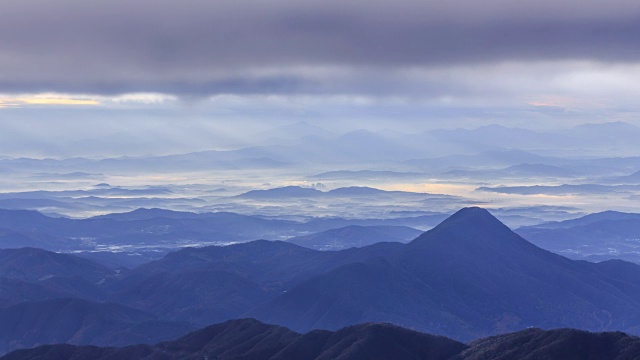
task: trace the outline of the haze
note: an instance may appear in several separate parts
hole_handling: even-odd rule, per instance
[[[599,2],[495,1],[480,6],[473,2],[290,2],[186,2],[112,1],[87,4],[58,0],[49,2],[7,1],[0,16],[0,109],[3,188],[7,199],[26,197],[15,192],[39,190],[84,190],[91,194],[99,183],[120,187],[164,186],[172,191],[171,202],[133,201],[122,207],[55,206],[20,202],[11,206],[73,216],[128,210],[139,206],[160,205],[197,211],[224,210],[273,216],[289,216],[291,211],[323,216],[388,217],[394,211],[453,211],[461,205],[483,204],[494,208],[564,207],[567,216],[608,209],[637,210],[638,137],[640,133],[637,100],[640,93],[638,6],[632,1]],[[456,201],[422,204],[371,200],[378,205],[343,207],[331,202],[311,208],[283,198],[273,203],[228,200],[246,191],[294,185],[329,190],[350,185],[449,196]]]

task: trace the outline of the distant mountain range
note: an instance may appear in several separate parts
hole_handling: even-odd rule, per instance
[[[535,164],[522,163],[524,164],[513,165],[502,169],[490,170],[451,170],[440,175],[444,175],[452,177],[465,177],[471,179],[496,179],[530,177],[539,178],[572,178],[579,174],[577,171],[557,166],[542,164],[539,163]]]
[[[264,360],[326,360],[330,359],[351,360],[415,360],[419,359],[440,360],[500,360],[517,359],[532,360],[537,359],[580,360],[587,359],[610,360],[631,360],[640,358],[640,338],[629,336],[623,333],[592,333],[570,329],[548,330],[533,329],[482,339],[466,344],[442,337],[422,333],[388,324],[372,323],[356,325],[333,331],[313,331],[303,335],[279,326],[267,325],[251,319],[241,319],[210,326],[174,340],[150,345],[137,345],[122,347],[107,347],[64,345],[48,345],[29,350],[19,350],[0,358],[2,360],[42,360],[65,359],[83,360],[202,359],[234,360],[239,359]]]
[[[25,183],[16,190],[0,194],[0,208],[36,210],[56,217],[64,216],[78,218],[98,214],[129,211],[139,208],[165,208],[193,212],[222,211],[284,218],[292,214],[308,217],[332,217],[385,218],[387,210],[418,211],[425,208],[447,214],[458,208],[505,197],[492,194],[526,194],[575,195],[602,206],[603,200],[589,195],[611,193],[626,196],[631,203],[640,194],[638,175],[640,164],[637,126],[623,123],[586,124],[569,129],[541,131],[492,125],[471,129],[444,129],[408,134],[390,130],[370,131],[361,129],[342,134],[333,134],[315,125],[302,122],[267,131],[262,137],[272,139],[261,145],[224,150],[209,150],[166,155],[130,156],[106,158],[0,158],[0,169],[9,183]],[[393,184],[404,189],[420,189],[425,183],[454,185],[440,187],[442,195],[424,195],[426,203],[406,201],[411,192],[343,195],[322,190],[355,185],[377,187]],[[511,227],[534,223],[530,218],[522,222],[508,222]],[[309,187],[294,189],[285,185],[306,183]],[[468,193],[468,186],[481,189],[484,193]],[[349,205],[348,195],[363,200]],[[286,234],[272,239],[281,239],[302,234]],[[161,178],[160,185],[132,185],[158,182]],[[158,173],[176,175],[157,178]],[[193,176],[197,183],[184,183]],[[523,184],[538,184],[543,186],[513,186]],[[30,246],[41,246],[33,238]],[[206,176],[212,172],[219,174],[213,178]],[[140,179],[157,179],[147,183]],[[539,215],[544,221],[553,219]],[[584,206],[581,211],[594,209]]]
[[[446,157],[451,160],[456,157],[491,152],[507,152],[513,149],[521,150],[520,155],[528,154],[528,156],[493,158],[493,164],[508,166],[524,163],[542,163],[550,165],[558,165],[547,160],[561,160],[564,156],[581,157],[608,156],[612,157],[633,156],[638,152],[637,139],[640,135],[640,128],[630,124],[615,122],[599,124],[586,124],[565,130],[541,131],[492,125],[471,129],[443,129],[414,134],[406,134],[388,131],[372,131],[361,129],[342,134],[335,134],[313,125],[300,123],[265,132],[260,138],[267,140],[263,145],[227,150],[210,150],[171,155],[153,156],[119,157],[102,159],[74,158],[59,160],[54,159],[0,158],[0,168],[8,172],[29,170],[40,179],[85,179],[116,171],[122,172],[143,171],[191,171],[207,169],[227,170],[250,169],[280,169],[303,163],[342,164],[392,163],[420,159],[436,159]],[[448,161],[448,166],[465,166],[462,161]],[[485,153],[483,165],[492,158]]]
[[[543,223],[538,225],[518,228],[518,233],[536,245],[571,258],[598,261],[613,259],[620,259],[640,263],[640,214],[611,211],[606,211],[585,216],[580,218],[558,222]]]
[[[488,187],[478,187],[477,191],[500,193],[507,194],[532,195],[569,195],[573,194],[586,195],[603,195],[615,193],[632,193],[640,191],[640,185],[611,185],[589,184],[563,184],[561,185],[556,185],[510,186]]]
[[[323,191],[311,188],[306,188],[298,186],[287,186],[285,187],[275,188],[264,190],[254,190],[235,196],[241,198],[254,199],[258,200],[271,199],[285,200],[290,198],[344,197],[348,198],[359,197],[376,197],[387,196],[400,197],[405,196],[410,197],[427,198],[434,197],[445,198],[453,200],[456,197],[444,195],[414,192],[398,191],[389,191],[368,187],[356,187],[358,186],[337,188],[329,191]]]
[[[397,226],[364,226],[352,225],[350,226],[328,230],[323,232],[302,236],[294,237],[286,240],[287,242],[312,249],[321,250],[340,250],[353,247],[361,247],[382,242],[407,242],[413,239],[423,232],[409,227]]]
[[[490,145],[503,148],[534,149],[581,149],[584,153],[590,148],[610,147],[615,143],[618,151],[632,153],[629,149],[636,148],[636,140],[640,135],[640,127],[622,122],[612,122],[596,124],[583,124],[570,129],[550,131],[539,131],[517,128],[510,128],[498,125],[490,125],[472,129],[435,130],[428,133],[439,138],[454,142],[477,146],[484,145]],[[597,155],[595,152],[587,155]]]
[[[171,250],[187,246],[197,246],[243,242],[259,239],[286,239],[296,236],[308,235],[349,226],[385,227],[389,231],[376,232],[380,235],[391,234],[394,228],[403,239],[408,240],[419,234],[415,231],[406,228],[411,227],[425,229],[430,228],[446,218],[447,214],[424,212],[425,215],[376,219],[348,219],[336,217],[307,218],[302,221],[275,219],[226,212],[204,213],[183,212],[158,209],[141,209],[124,213],[115,213],[83,219],[53,218],[34,211],[0,209],[0,248],[34,247],[55,251],[63,251],[79,253],[84,257],[99,261],[112,268],[125,267],[134,267],[150,260],[158,259]],[[384,191],[368,188],[347,188],[343,190],[337,189],[332,196],[346,193],[370,194]],[[372,238],[365,243],[360,242],[359,247],[379,240],[394,241],[393,236],[382,239],[379,235],[377,239]],[[406,193],[410,196],[421,198],[418,193]],[[333,239],[342,242],[347,239]],[[406,235],[407,231],[411,232],[410,236]]]
[[[613,183],[622,184],[640,184],[640,171],[637,171],[629,175],[614,178],[609,180],[609,182]]]

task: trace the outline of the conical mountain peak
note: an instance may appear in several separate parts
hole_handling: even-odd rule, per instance
[[[437,226],[432,230],[442,230],[454,228],[465,229],[474,229],[478,231],[498,231],[502,232],[506,231],[511,232],[511,230],[487,210],[479,207],[467,207],[456,212]]]
[[[461,209],[449,217],[446,221],[459,220],[463,220],[468,221],[473,220],[486,222],[487,221],[500,222],[496,217],[491,214],[488,210],[480,207],[466,207]]]
[[[442,243],[455,244],[465,246],[500,246],[511,243],[527,242],[493,216],[488,210],[477,207],[468,207],[460,210],[445,220],[433,229],[426,232],[412,242],[416,244],[437,243]]]

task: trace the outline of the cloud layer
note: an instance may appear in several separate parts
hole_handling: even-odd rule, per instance
[[[502,1],[492,0],[480,2],[468,0],[438,1],[278,1],[122,0],[80,2],[73,0],[8,0],[3,2],[0,21],[0,88],[5,92],[40,92],[47,91],[101,94],[152,92],[182,95],[239,94],[373,93],[386,85],[402,94],[414,85],[398,84],[397,73],[416,70],[425,71],[451,66],[470,67],[509,62],[585,61],[599,63],[636,63],[640,58],[640,5],[635,1]]]

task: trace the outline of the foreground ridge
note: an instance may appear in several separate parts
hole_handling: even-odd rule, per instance
[[[253,319],[238,319],[207,327],[172,341],[161,342],[155,345],[136,345],[118,348],[89,346],[76,346],[67,344],[42,346],[32,349],[15,351],[1,358],[0,360],[41,360],[54,359],[95,360],[118,359],[126,360],[143,359],[200,359],[205,358],[223,360],[240,359],[263,360],[283,360],[288,359],[309,360],[332,359],[352,360],[367,359],[378,360],[431,359],[436,360],[559,359],[566,360],[590,359],[609,360],[640,359],[640,339],[620,332],[594,333],[571,329],[548,330],[532,329],[482,339],[466,344],[440,336],[431,335],[384,323],[368,323],[351,326],[335,331],[316,330],[305,334],[300,334],[283,327],[265,324]]]

